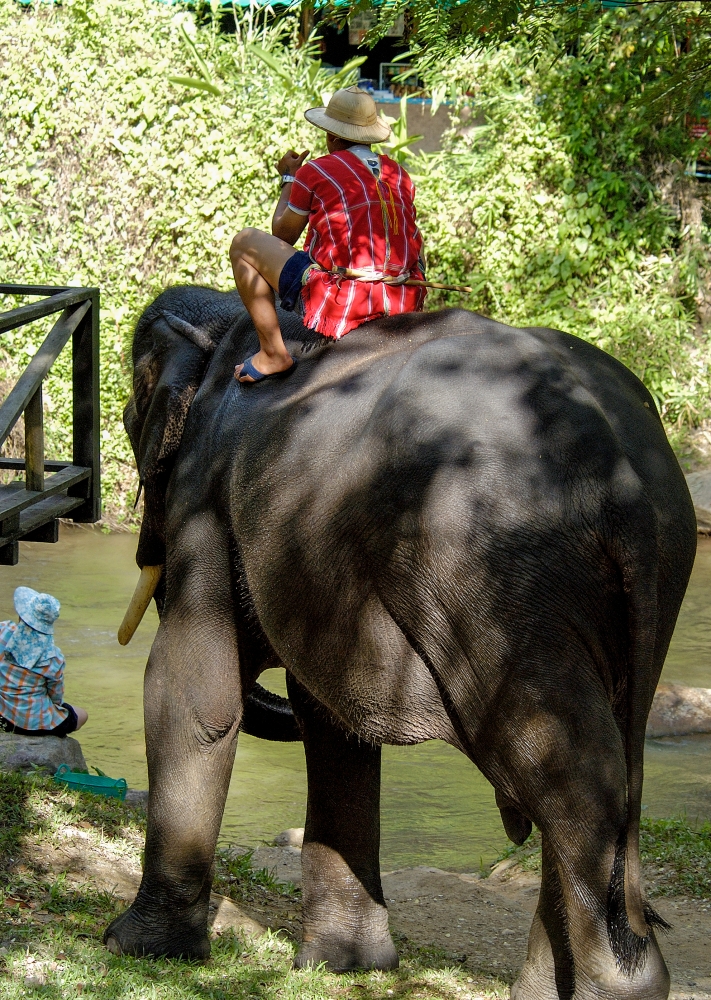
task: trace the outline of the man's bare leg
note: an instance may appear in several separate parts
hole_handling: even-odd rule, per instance
[[[267,375],[286,370],[292,366],[293,361],[284,344],[275,307],[275,290],[278,290],[279,277],[286,262],[295,252],[293,246],[269,234],[253,228],[243,230],[235,236],[230,249],[230,255],[235,281],[240,295],[254,322],[260,342],[260,350],[250,361],[260,373]],[[235,368],[235,376],[239,381],[250,382],[254,381],[248,374],[240,378],[241,364]]]

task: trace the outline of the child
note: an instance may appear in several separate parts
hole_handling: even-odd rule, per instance
[[[59,617],[60,603],[51,595],[37,592],[27,587],[18,587],[14,593],[14,605],[20,622],[6,621],[0,623],[0,731],[35,736],[48,735],[64,737],[82,727],[87,722],[88,714],[85,710],[63,702],[63,677],[65,658],[53,642],[53,623]]]

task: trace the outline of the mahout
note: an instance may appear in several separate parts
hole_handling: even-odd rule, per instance
[[[292,314],[279,314],[288,348],[299,367],[286,381],[242,386],[233,377],[234,364],[257,348],[255,330],[237,294],[190,286],[169,289],[150,305],[137,324],[133,345],[134,384],[125,416],[145,496],[137,559],[146,579],[129,614],[129,632],[154,589],[161,619],[145,676],[145,727],[150,789],[144,872],[136,900],[105,932],[113,952],[205,958],[210,952],[207,922],[214,854],[240,726],[270,738],[303,738],[309,780],[303,855],[303,936],[295,966],[325,962],[331,970],[397,966],[379,875],[380,746],[442,739],[466,754],[492,783],[508,837],[522,844],[535,824],[542,832],[543,880],[526,960],[511,994],[519,1000],[665,1000],[670,980],[654,935],[658,918],[640,890],[639,838],[645,722],[693,562],[696,538],[693,505],[649,392],[621,363],[583,340],[551,329],[509,327],[463,309],[393,316],[367,323],[336,343],[305,330]],[[267,696],[257,683],[262,670],[284,666],[291,708]]]

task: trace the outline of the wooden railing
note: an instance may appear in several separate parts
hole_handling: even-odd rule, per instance
[[[14,565],[18,562],[19,540],[53,542],[58,540],[58,517],[68,517],[77,522],[95,522],[101,517],[99,431],[99,290],[94,288],[60,288],[40,286],[0,284],[0,295],[43,296],[40,300],[0,314],[0,334],[19,328],[46,316],[61,314],[45,340],[0,407],[0,447],[4,444],[20,417],[24,415],[25,458],[0,457],[0,469],[25,472],[25,479],[0,486],[0,565]],[[72,461],[45,461],[42,384],[51,367],[71,337],[72,343],[73,424]]]

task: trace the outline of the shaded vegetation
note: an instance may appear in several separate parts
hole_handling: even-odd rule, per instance
[[[252,866],[253,850],[243,851],[228,847],[218,847],[216,854],[215,876],[213,884],[214,890],[239,901],[251,899],[256,891],[264,890],[296,898],[300,896],[300,891],[291,883],[280,883],[268,869],[264,868],[259,869]]]
[[[643,819],[640,839],[641,857],[654,884],[652,895],[683,894],[700,898],[711,898],[711,824],[692,825],[683,817],[671,819]]]
[[[22,837],[29,828],[26,804],[27,784],[22,775],[12,773],[8,774],[0,773],[0,873],[3,865],[7,863],[19,849]]]
[[[333,23],[344,24],[354,11],[370,10],[375,21],[369,40],[381,38],[400,15],[406,16],[410,47],[416,53],[427,53],[430,59],[443,65],[465,47],[487,50],[510,42],[531,44],[544,56],[557,46],[584,51],[601,43],[610,24],[624,18],[635,25],[636,35],[631,64],[644,64],[646,86],[629,93],[629,104],[637,119],[659,120],[662,115],[679,121],[687,110],[694,112],[707,101],[711,64],[711,3],[707,0],[660,0],[656,3],[619,0],[586,0],[565,4],[550,0],[463,0],[455,4],[433,4],[426,0],[390,0],[386,5],[367,0],[326,0],[318,6]]]

